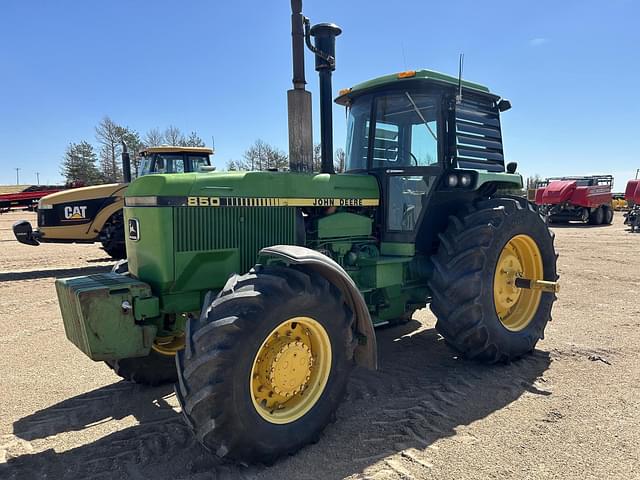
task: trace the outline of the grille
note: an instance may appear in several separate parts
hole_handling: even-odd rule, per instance
[[[221,207],[217,208],[205,207],[175,207],[174,212],[174,239],[177,252],[186,252],[234,249],[239,249],[242,272],[254,266],[259,250],[267,246],[282,244],[295,244],[295,207]]]

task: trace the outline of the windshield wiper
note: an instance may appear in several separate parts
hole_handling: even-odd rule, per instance
[[[404,92],[411,103],[416,113],[420,118],[425,126],[436,141],[437,141],[437,137],[418,108],[416,104],[408,92]]]

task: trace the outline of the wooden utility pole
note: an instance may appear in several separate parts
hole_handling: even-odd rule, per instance
[[[16,185],[18,185],[20,184],[19,179],[19,170],[21,170],[21,168],[17,167],[15,168],[16,172]]]

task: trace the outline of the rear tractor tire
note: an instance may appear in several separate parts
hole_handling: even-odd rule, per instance
[[[511,361],[531,352],[543,334],[545,326],[550,319],[552,306],[556,298],[555,294],[515,287],[515,279],[519,277],[534,280],[556,281],[556,255],[554,249],[554,236],[538,213],[526,203],[504,198],[496,198],[479,202],[464,215],[451,217],[448,229],[440,235],[441,243],[437,253],[433,259],[434,271],[430,284],[432,295],[431,309],[437,318],[436,328],[450,346],[468,358],[491,363]]]
[[[103,250],[111,257],[117,260],[126,258],[126,250],[124,232],[124,222],[122,209],[111,216],[104,225],[100,234],[99,238],[101,242]]]
[[[281,456],[294,453],[302,447],[317,440],[321,432],[332,419],[344,393],[349,374],[353,366],[354,337],[352,331],[354,316],[339,290],[314,271],[298,267],[256,266],[250,273],[230,278],[225,287],[213,301],[205,301],[200,319],[192,319],[188,324],[185,350],[176,356],[179,381],[176,392],[187,423],[204,446],[219,456],[249,463],[260,462],[271,463]]]
[[[104,362],[118,375],[126,380],[145,385],[154,386],[170,383],[175,383],[177,380],[177,375],[175,361],[175,351],[181,348],[184,343],[184,337],[177,337],[169,342],[163,343],[159,343],[157,338],[148,356],[144,357],[128,358],[108,361]]]

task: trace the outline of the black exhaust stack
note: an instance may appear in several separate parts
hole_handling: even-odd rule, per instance
[[[305,18],[305,39],[308,47],[315,55],[315,69],[319,72],[320,84],[321,158],[321,173],[334,174],[333,157],[332,118],[332,73],[335,69],[335,39],[343,32],[337,25],[329,23],[321,23],[309,28],[309,20]],[[311,45],[310,36],[314,37],[315,45]]]
[[[126,143],[122,140],[122,152],[121,156],[123,173],[124,183],[131,183],[131,168],[130,157],[128,152]]]

